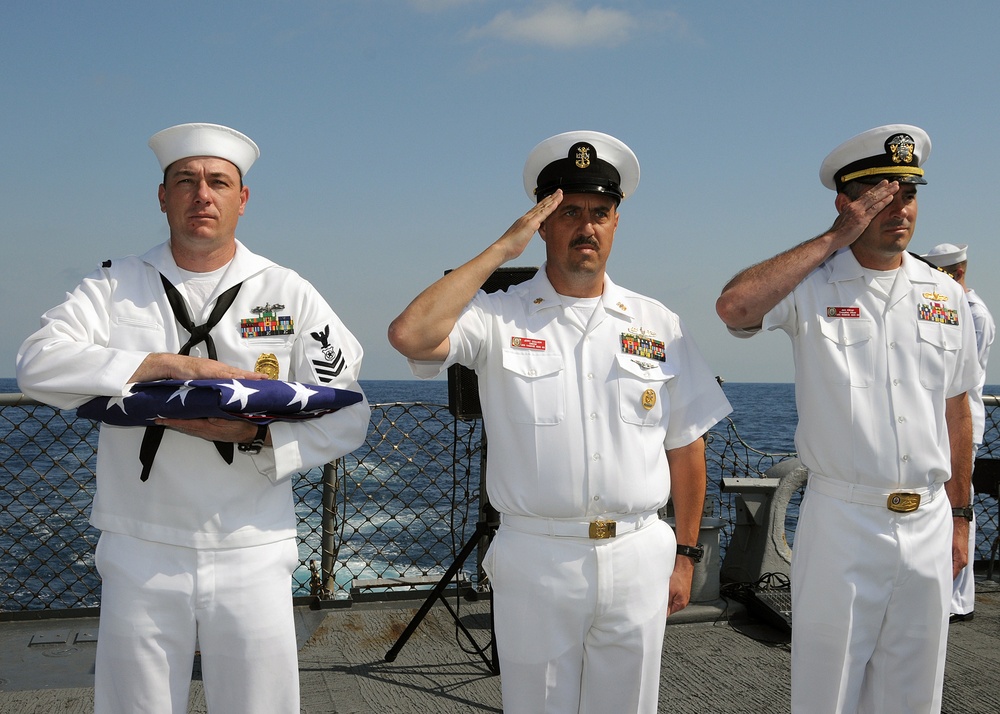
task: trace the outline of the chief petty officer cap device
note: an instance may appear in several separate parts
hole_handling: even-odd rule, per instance
[[[538,201],[560,189],[565,193],[586,193],[605,194],[611,196],[619,203],[633,193],[639,182],[639,165],[636,156],[628,146],[612,136],[594,131],[573,131],[556,135],[541,142],[529,153],[523,172],[524,188],[529,197]]]
[[[870,129],[846,141],[836,148],[824,159],[819,172],[821,181],[827,188],[840,192],[849,181],[876,184],[883,180],[914,184],[927,184],[921,166],[928,159],[931,149],[931,141],[926,132],[918,127],[905,124],[891,124]]]
[[[247,136],[231,128],[216,124],[204,123],[186,123],[167,128],[153,135],[148,143],[156,156],[163,171],[171,164],[180,159],[198,156],[218,157],[229,161],[237,167],[243,177],[260,155],[259,147]]]

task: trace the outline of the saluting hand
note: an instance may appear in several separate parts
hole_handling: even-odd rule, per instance
[[[843,200],[838,200],[837,206],[840,213],[828,232],[834,237],[838,248],[850,245],[862,234],[876,216],[892,202],[894,196],[899,190],[899,183],[884,180],[852,201],[840,194]]]
[[[520,256],[542,224],[561,202],[563,197],[562,189],[558,190],[540,201],[526,213],[514,222],[502,236],[497,240],[496,245],[503,248],[505,254],[503,262],[505,263]]]

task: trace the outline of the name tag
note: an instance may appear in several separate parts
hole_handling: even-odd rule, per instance
[[[546,350],[546,340],[523,337],[515,337],[517,336],[511,338],[511,347],[515,348],[542,351]]]
[[[846,318],[860,318],[860,308],[856,307],[827,307],[827,317]]]

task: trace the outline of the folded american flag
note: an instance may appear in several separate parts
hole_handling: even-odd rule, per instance
[[[278,420],[302,420],[316,418],[361,401],[362,395],[357,392],[322,386],[277,380],[228,380],[164,380],[132,384],[129,393],[119,397],[96,397],[77,409],[78,416],[120,426],[138,426],[150,424],[157,418],[190,419],[213,417],[244,420],[263,425]]]

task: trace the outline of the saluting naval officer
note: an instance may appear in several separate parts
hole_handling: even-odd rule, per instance
[[[573,131],[545,139],[529,155],[523,173],[525,191],[537,204],[478,256],[443,277],[419,295],[389,327],[389,342],[409,359],[414,375],[430,378],[456,362],[477,371],[488,442],[487,493],[502,522],[483,563],[492,588],[505,713],[654,712],[657,706],[661,652],[666,614],[684,608],[689,601],[706,481],[703,435],[732,409],[679,317],[657,301],[616,285],[605,272],[619,220],[619,205],[639,184],[639,164],[632,150],[616,138],[594,131]],[[537,231],[545,245],[546,261],[533,278],[503,292],[487,294],[479,289],[496,268],[520,256]],[[672,497],[676,515],[676,535],[656,512]]]
[[[209,712],[296,714],[300,711],[296,639],[291,598],[292,574],[298,563],[291,476],[352,451],[363,442],[371,416],[365,399],[357,404],[309,421],[272,422],[269,427],[222,419],[164,419],[155,427],[102,426],[98,448],[97,483],[90,523],[101,531],[95,561],[103,583],[95,676],[95,712],[184,714],[197,642]],[[244,134],[220,125],[199,123],[172,126],[149,139],[163,173],[157,196],[169,227],[169,240],[142,255],[107,262],[42,317],[42,327],[24,342],[16,359],[19,388],[36,399],[64,409],[77,407],[95,396],[124,396],[132,383],[161,379],[250,379],[273,378],[361,391],[357,382],[363,349],[319,293],[298,274],[248,250],[234,235],[250,194],[242,179],[259,155],[258,146]],[[283,327],[267,332],[240,329],[259,318],[263,305]]]
[[[956,280],[965,291],[975,328],[977,353],[982,372],[979,384],[968,392],[972,424],[973,460],[983,442],[985,429],[985,408],[982,396],[990,350],[995,337],[996,329],[994,319],[982,298],[972,289],[967,286],[968,244],[943,243],[935,246],[921,257]],[[950,612],[950,623],[972,620],[974,614],[975,592],[974,560],[976,523],[974,514],[970,513],[969,542],[969,562],[954,581]],[[970,500],[974,494],[970,488]]]
[[[896,124],[874,128],[847,140],[826,157],[819,172],[823,185],[835,191],[836,220],[826,232],[738,274],[724,287],[716,311],[734,334],[747,337],[763,329],[783,329],[792,340],[799,421],[794,442],[809,475],[795,536],[791,569],[793,615],[791,692],[792,712],[866,712],[872,714],[940,712],[951,582],[967,561],[972,440],[967,392],[980,382],[972,318],[960,285],[906,251],[917,219],[917,186],[926,183],[923,166],[932,148],[928,134],[916,126]]]

